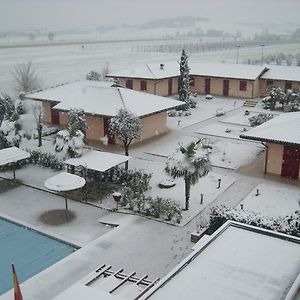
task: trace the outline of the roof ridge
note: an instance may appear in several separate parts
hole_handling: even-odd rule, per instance
[[[155,80],[156,78],[156,76],[155,75],[152,71],[149,65],[147,63],[146,66],[147,67],[149,71],[152,75],[154,78]]]
[[[127,110],[127,107],[126,107],[124,99],[122,94],[120,90],[120,88],[117,88],[121,101],[125,109]]]

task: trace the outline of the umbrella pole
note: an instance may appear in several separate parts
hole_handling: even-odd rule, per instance
[[[13,179],[15,183],[16,180],[16,164],[14,161],[13,166]]]
[[[68,218],[68,209],[67,196],[67,192],[65,192],[65,202],[66,214],[66,218]]]

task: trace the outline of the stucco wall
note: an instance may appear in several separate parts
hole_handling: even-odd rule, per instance
[[[100,141],[100,138],[103,138],[104,134],[104,122],[102,117],[98,116],[87,115],[86,118],[86,123],[87,127],[86,132],[86,136],[87,140]]]
[[[296,89],[300,90],[300,82],[292,82],[292,89]]]
[[[283,152],[283,145],[277,144],[267,144],[268,148],[267,167],[267,173],[278,174],[276,175],[281,175],[282,160]]]
[[[149,80],[141,79],[132,79],[133,81],[133,89],[137,91],[141,91],[141,81],[146,81],[147,83],[147,90],[143,92],[149,92],[147,93],[155,94],[161,96],[167,96],[169,95],[168,84],[169,78],[164,79],[155,80],[147,79]],[[172,80],[172,95],[177,94],[178,92],[178,77],[173,77]],[[126,86],[126,82],[128,78],[119,78],[119,84],[125,86]]]
[[[261,80],[257,79],[253,82],[252,81],[253,87],[253,97],[251,98],[256,98],[260,96],[260,81]]]
[[[143,118],[141,120],[143,127],[143,131],[141,137],[141,139],[133,141],[132,143],[138,143],[147,139],[158,135],[166,132],[167,130],[166,124],[167,116],[166,112],[162,112],[160,113]],[[87,124],[86,136],[87,140],[95,141],[99,141],[104,135],[104,122],[102,117],[96,116],[92,116],[88,115],[86,118]],[[117,145],[123,143],[120,141],[116,140]]]
[[[69,113],[65,112],[60,111],[59,114],[59,125],[63,127],[65,127],[68,123],[68,114]]]
[[[43,123],[51,123],[51,103],[47,101],[43,101],[42,103],[43,115]]]
[[[261,97],[263,97],[268,95],[267,88],[267,80],[265,79],[260,79],[259,84],[259,93]],[[273,80],[273,84],[275,87],[279,87],[284,90],[285,90],[285,80]],[[292,89],[300,89],[300,82],[296,81],[292,81]]]
[[[157,114],[146,117],[141,119],[143,127],[143,131],[141,137],[141,141],[145,140],[152,137],[157,136],[163,133],[167,132],[167,125],[166,127],[167,120],[167,116],[166,112],[162,112]]]
[[[267,86],[267,80],[265,79],[260,79],[260,84],[259,82],[260,89],[259,87],[260,92],[260,96],[263,97],[267,96],[268,95]],[[275,87],[279,87],[283,89],[284,91],[285,87],[285,81],[275,80],[273,80],[273,84]]]
[[[194,92],[201,94],[205,94],[205,80],[206,78],[210,78],[210,94],[219,96],[223,96],[223,86],[224,78],[196,76],[191,76],[194,77],[195,81],[195,86],[190,88],[191,91]],[[246,91],[240,91],[240,80],[238,79],[228,79],[229,81],[229,96],[231,97],[235,97],[248,98],[257,97],[258,91],[258,86],[256,87],[257,89],[256,96],[254,93],[254,88],[255,82],[250,80],[246,80],[247,82],[247,87]],[[256,84],[258,85],[258,81]]]

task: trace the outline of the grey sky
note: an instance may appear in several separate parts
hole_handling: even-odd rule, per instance
[[[27,29],[42,29],[51,30],[75,28],[94,28],[100,25],[123,24],[121,23],[135,24],[142,23],[146,21],[154,19],[181,16],[206,16],[211,19],[229,23],[246,22],[261,23],[294,23],[296,29],[296,26],[300,27],[299,19],[300,4],[300,0],[183,0],[0,0],[0,31]]]

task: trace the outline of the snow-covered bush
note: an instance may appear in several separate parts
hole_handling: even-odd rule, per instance
[[[13,113],[15,110],[15,106],[13,101],[9,95],[5,93],[1,95],[0,96],[0,127],[1,125],[3,120],[6,119],[10,118]]]
[[[191,112],[188,110],[171,110],[167,112],[168,116],[170,117],[174,117],[189,116],[191,115]]]
[[[231,220],[271,230],[287,234],[296,236],[300,236],[300,211],[297,211],[293,214],[289,216],[276,218],[264,216],[260,214],[256,213],[252,211],[248,211],[234,208],[230,208],[225,206],[219,206],[211,208],[210,219],[209,230],[211,234],[221,226],[228,220]]]
[[[28,158],[28,163],[37,164],[44,167],[49,167],[53,169],[59,169],[59,170],[63,169],[64,163],[63,165],[63,161],[58,159],[57,156],[53,155],[49,153],[43,153],[39,151],[37,151],[33,150],[35,151],[30,151],[30,158]]]
[[[117,184],[121,184],[125,188],[129,188],[131,193],[133,197],[137,197],[142,194],[150,188],[150,181],[152,174],[145,173],[143,170],[126,170],[121,167],[115,167],[110,170],[106,172],[102,173],[95,171],[91,170],[87,170],[87,178],[91,180],[106,182],[111,182]],[[123,196],[122,201],[125,201]]]
[[[180,205],[170,199],[166,199],[161,197],[152,198],[151,196],[146,197],[142,195],[137,198],[134,198],[132,192],[129,188],[125,188],[124,195],[122,196],[126,198],[126,204],[129,209],[145,215],[155,217],[153,218],[158,218],[173,222],[180,223],[182,216],[182,211]]]
[[[56,152],[62,152],[65,157],[78,157],[82,155],[85,140],[84,131],[85,133],[86,123],[85,114],[83,110],[71,109],[68,114],[69,123],[68,124],[67,129],[59,131],[56,136],[54,143]]]
[[[57,133],[54,143],[56,152],[61,152],[63,153],[65,157],[78,157],[82,155],[84,143],[84,134],[79,130],[75,130],[70,126],[69,125],[67,130],[62,130]]]
[[[250,118],[249,119],[250,125],[253,127],[260,125],[268,121],[274,117],[274,115],[272,114],[264,113],[260,113]]]
[[[293,111],[299,111],[300,109],[300,95],[298,90],[287,90],[286,94],[287,98],[288,105],[290,106],[290,110]]]
[[[25,113],[25,110],[23,102],[19,101],[16,106],[16,112],[20,115]]]
[[[84,133],[86,132],[86,119],[85,112],[81,109],[72,109],[68,112],[68,116],[69,124],[71,124],[74,126],[76,126],[76,129],[79,130]]]
[[[100,74],[97,72],[92,70],[86,75],[86,79],[88,80],[95,81],[100,81],[102,78],[101,74]]]

